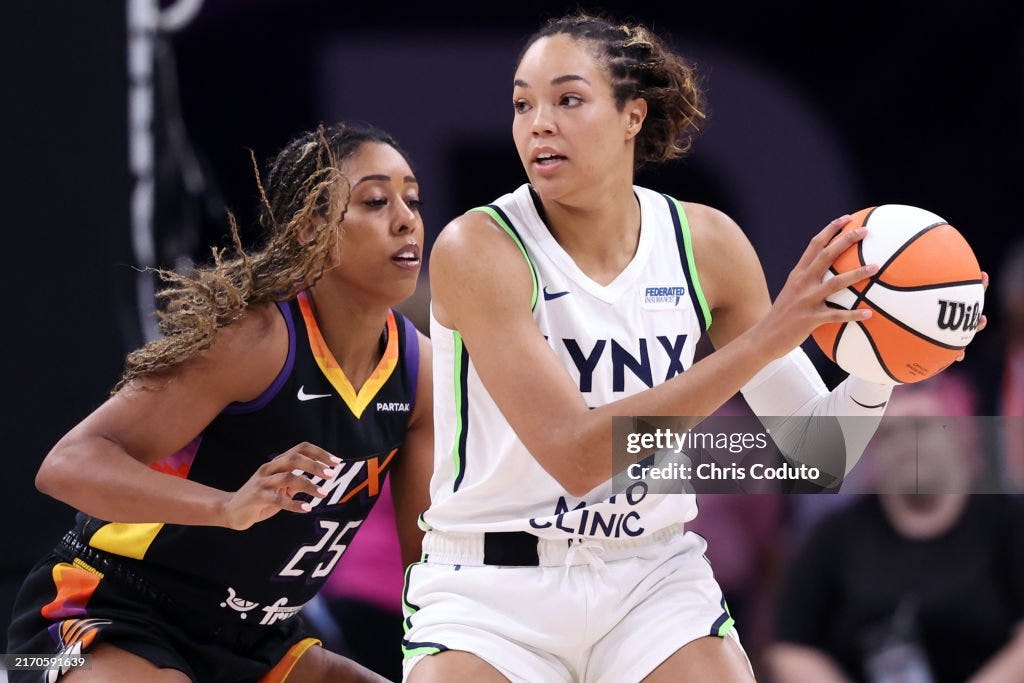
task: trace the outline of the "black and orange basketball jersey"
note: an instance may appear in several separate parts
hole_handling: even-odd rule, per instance
[[[286,363],[271,386],[254,401],[229,406],[182,450],[153,464],[152,468],[230,492],[239,489],[262,464],[301,442],[312,442],[344,460],[332,480],[312,479],[329,493],[306,514],[283,511],[243,532],[216,527],[147,523],[110,523],[79,513],[77,527],[81,538],[92,547],[127,558],[133,570],[159,586],[171,576],[196,589],[189,599],[196,607],[235,613],[247,623],[271,624],[291,616],[318,591],[346,549],[378,497],[387,472],[403,442],[416,394],[419,346],[414,325],[395,311],[388,314],[385,352],[371,376],[356,392],[324,343],[307,296],[301,293],[296,300],[278,305],[287,325],[290,340]]]

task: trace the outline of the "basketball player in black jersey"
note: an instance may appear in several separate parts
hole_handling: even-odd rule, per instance
[[[432,453],[432,416],[429,343],[393,306],[413,293],[420,265],[423,235],[418,184],[405,155],[389,135],[368,127],[339,125],[304,134],[281,150],[261,188],[267,245],[246,255],[231,224],[238,256],[228,259],[215,251],[215,264],[188,277],[168,273],[160,323],[165,337],[129,355],[124,376],[110,398],[62,438],[45,458],[36,479],[40,490],[79,509],[75,526],[29,575],[18,598],[9,637],[12,653],[92,655],[91,668],[11,673],[11,680],[130,681],[366,681],[383,679],[308,638],[297,612],[322,586],[376,500],[386,474],[390,471],[405,556],[418,555],[417,513],[425,508]]]

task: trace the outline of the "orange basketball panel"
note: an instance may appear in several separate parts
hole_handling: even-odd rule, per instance
[[[859,268],[862,264],[858,254],[857,245],[855,244],[842,252],[833,263],[833,267],[837,273],[844,273]],[[874,207],[870,207],[861,210],[851,215],[851,219],[837,235],[833,240],[862,226],[865,219]],[[868,279],[856,282],[852,287],[859,293],[867,286]]]
[[[834,362],[833,351],[836,338],[842,326],[842,323],[827,323],[818,327],[812,332],[812,336],[819,347],[828,358]]]
[[[844,231],[855,229],[863,225],[865,220],[868,216],[876,207],[872,206],[873,207],[868,207],[851,214],[851,219],[848,224],[844,227]]]
[[[904,329],[878,312],[863,323],[865,329],[879,353],[886,368],[900,382],[911,383],[923,380],[944,369],[958,357],[961,351],[948,349],[937,345]]]
[[[842,252],[841,252],[832,265],[836,272],[840,274],[859,268],[861,265],[857,249],[857,245],[853,245]]]
[[[928,231],[909,244],[904,250],[878,277],[881,282],[895,287],[917,287],[981,279],[980,268],[971,247],[959,232],[950,225],[942,225]]]

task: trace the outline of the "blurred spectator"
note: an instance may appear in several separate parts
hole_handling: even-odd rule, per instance
[[[930,381],[902,387],[892,395],[886,418],[871,444],[881,494],[863,497],[825,519],[812,533],[787,572],[776,613],[776,644],[770,647],[767,659],[776,683],[863,681],[871,683],[992,683],[1024,680],[1024,503],[1019,495],[970,496],[966,493],[983,462],[969,429],[950,429],[950,421],[925,416],[973,414],[962,380],[949,371]],[[906,493],[920,489],[945,493]]]

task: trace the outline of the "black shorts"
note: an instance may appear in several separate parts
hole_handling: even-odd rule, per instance
[[[139,656],[159,667],[178,669],[197,682],[226,683],[282,681],[301,654],[318,641],[309,637],[299,615],[270,626],[246,625],[198,613],[166,590],[159,590],[131,567],[132,561],[85,546],[74,532],[69,532],[59,546],[32,569],[16,598],[7,646],[11,654],[79,654],[103,641]],[[9,671],[9,683],[53,681],[53,675],[37,671]]]

